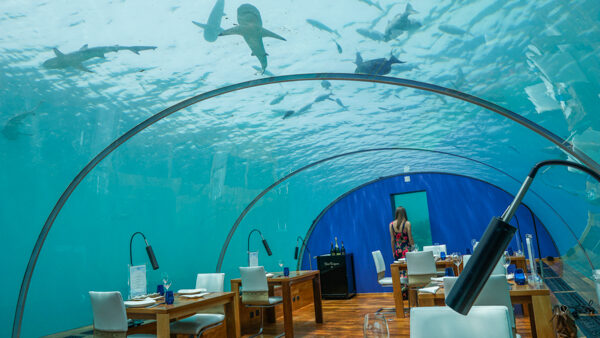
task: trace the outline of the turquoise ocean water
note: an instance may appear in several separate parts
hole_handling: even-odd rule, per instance
[[[252,1],[264,28],[285,40],[265,36],[266,72],[241,35],[216,36],[214,32],[256,29],[257,13],[241,1],[224,0],[222,16],[214,1],[4,1],[0,3],[0,201],[3,295],[0,299],[0,336],[10,335],[20,285],[31,250],[50,211],[71,180],[97,154],[119,136],[148,117],[186,98],[223,86],[267,76],[325,72],[355,73],[358,52],[364,62],[393,56],[406,63],[393,64],[387,75],[427,82],[466,92],[510,109],[563,138],[600,163],[600,57],[600,3],[596,1],[442,1],[426,0],[410,2],[415,13],[408,11],[406,0]],[[129,236],[136,231],[145,232],[162,268],[149,273],[149,284],[157,284],[164,270],[174,279],[173,289],[192,287],[197,272],[214,272],[222,246],[236,218],[254,197],[273,182],[304,165],[337,154],[366,148],[393,147],[439,150],[484,162],[522,180],[537,161],[569,157],[547,140],[516,123],[477,106],[435,94],[390,85],[344,81],[306,81],[265,86],[229,93],[194,105],[168,117],[135,136],[100,163],[75,190],[48,235],[33,276],[23,318],[23,337],[40,336],[91,323],[88,290],[120,290],[126,295]],[[292,267],[295,238],[303,235],[321,210],[344,192],[376,178],[411,171],[440,171],[477,177],[515,194],[520,184],[494,170],[468,160],[416,150],[375,152],[345,157],[310,168],[269,192],[248,214],[234,234],[223,261],[223,271],[237,278],[237,267],[246,263],[246,237],[251,228],[260,228],[275,254],[269,258],[261,248],[259,260],[269,270],[276,270],[279,258]],[[548,168],[537,177],[531,189],[525,200],[547,227],[566,261],[588,276],[596,264],[600,269],[600,186],[585,175],[562,168]],[[135,243],[134,263],[146,262],[140,238]],[[360,69],[380,72],[386,67],[380,59]],[[156,46],[143,50],[106,47]],[[193,23],[212,23],[206,31]],[[104,50],[105,58],[91,56]]]

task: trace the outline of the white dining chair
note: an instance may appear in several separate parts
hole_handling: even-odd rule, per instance
[[[383,287],[393,287],[393,282],[391,277],[385,277],[386,268],[384,260],[382,254],[380,250],[372,251],[372,254],[375,265],[377,276],[378,283]],[[382,308],[377,309],[376,313],[385,312],[395,312],[396,308]],[[401,285],[407,283],[407,277],[401,277]]]
[[[423,251],[429,251],[433,252],[435,258],[436,257],[440,257],[441,253],[442,252],[443,252],[447,253],[446,246],[446,244],[441,244],[443,245],[435,245],[427,246],[423,246]]]
[[[457,337],[466,338],[509,338],[513,337],[508,314],[506,307],[500,306],[473,306],[468,315],[465,316],[456,312],[447,306],[441,307],[437,306],[435,307],[419,307],[411,309],[410,318],[410,338],[453,338]]]
[[[473,304],[477,306],[487,306],[491,305],[498,306],[502,306],[506,307],[509,314],[509,320],[512,329],[516,332],[516,327],[513,308],[510,296],[510,287],[505,275],[491,275]],[[445,277],[443,278],[445,297],[447,298],[455,283],[458,277]]]
[[[422,252],[407,252],[406,257],[409,294],[409,307],[415,306],[417,302],[417,289],[422,287],[430,283],[432,277],[436,277],[437,275],[436,265],[432,251],[424,251]]]
[[[258,334],[253,335],[249,338],[255,337],[262,334],[264,322],[263,308],[272,307],[282,303],[283,299],[280,297],[270,297],[268,293],[268,284],[265,270],[263,266],[258,266],[256,267],[240,267],[241,280],[242,286],[242,303],[247,307],[256,307],[260,308],[261,324]],[[285,334],[281,334],[276,337],[282,337]]]
[[[202,311],[190,317],[176,321],[170,325],[170,330],[172,334],[191,335],[199,338],[206,330],[222,325],[225,318],[224,313],[224,307],[220,305]],[[204,288],[208,292],[223,292],[224,288],[224,273],[201,273],[197,275],[196,284],[196,289]]]
[[[125,306],[120,292],[116,291],[104,292],[99,292],[91,291],[89,292],[93,315],[94,337],[102,336],[119,337],[134,337],[138,338],[155,337],[155,335],[141,334],[131,335],[127,336],[128,322]]]

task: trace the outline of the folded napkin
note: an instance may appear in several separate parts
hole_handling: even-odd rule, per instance
[[[431,281],[438,282],[443,282],[443,277],[431,277]]]
[[[124,301],[124,305],[128,307],[145,307],[156,303],[154,299],[148,297],[148,298],[136,300],[132,300]]]
[[[266,277],[269,278],[275,277],[274,276],[274,274],[272,273],[266,273]]]
[[[514,278],[514,274],[507,274],[506,276],[507,280],[515,279]]]
[[[430,293],[435,294],[440,287],[438,286],[431,286],[433,287],[428,287],[419,289],[418,291],[421,292]]]
[[[203,292],[201,293],[193,294],[189,294],[181,295],[182,298],[197,298],[202,297],[210,293],[206,292]]]
[[[204,288],[199,288],[195,289],[182,289],[177,292],[179,294],[196,294],[198,293],[208,291]]]

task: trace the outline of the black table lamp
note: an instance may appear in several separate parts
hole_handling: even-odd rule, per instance
[[[294,255],[294,259],[297,260],[298,258],[299,250],[303,247],[305,248],[308,253],[309,258],[309,262],[310,270],[312,270],[312,268],[311,255],[307,245],[306,244],[304,240],[301,236],[298,236],[297,239],[297,243],[295,249]],[[299,243],[301,242],[302,244]]]
[[[254,232],[258,232],[261,237],[263,245],[269,257],[270,256],[272,255],[272,252],[266,240],[263,236],[259,229],[252,229],[248,236],[248,244],[247,248],[248,256],[248,260],[250,263],[250,238],[252,233]]]
[[[130,263],[133,267],[132,256],[132,243],[133,239],[136,234],[140,234],[143,237],[146,244],[146,249],[148,256],[153,268],[153,270],[157,270],[159,267],[155,256],[152,247],[149,245],[147,240],[144,234],[140,232],[136,232],[131,236],[130,243]]]
[[[600,175],[588,168],[580,164],[562,160],[551,160],[541,162],[535,165],[523,183],[513,201],[503,214],[501,218],[494,217],[489,224],[476,249],[451,290],[446,300],[446,304],[455,311],[465,315],[467,315],[490,276],[495,266],[506,249],[517,229],[508,223],[514,215],[524,196],[531,184],[535,175],[541,167],[548,165],[562,165],[576,168],[590,175],[600,182]]]

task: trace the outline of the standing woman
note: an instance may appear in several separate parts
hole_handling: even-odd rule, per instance
[[[398,206],[395,212],[395,220],[389,224],[389,229],[391,237],[391,242],[394,258],[396,260],[401,258],[405,258],[405,254],[414,246],[414,243],[411,231],[411,223],[407,219],[407,214],[405,208],[401,206]]]

